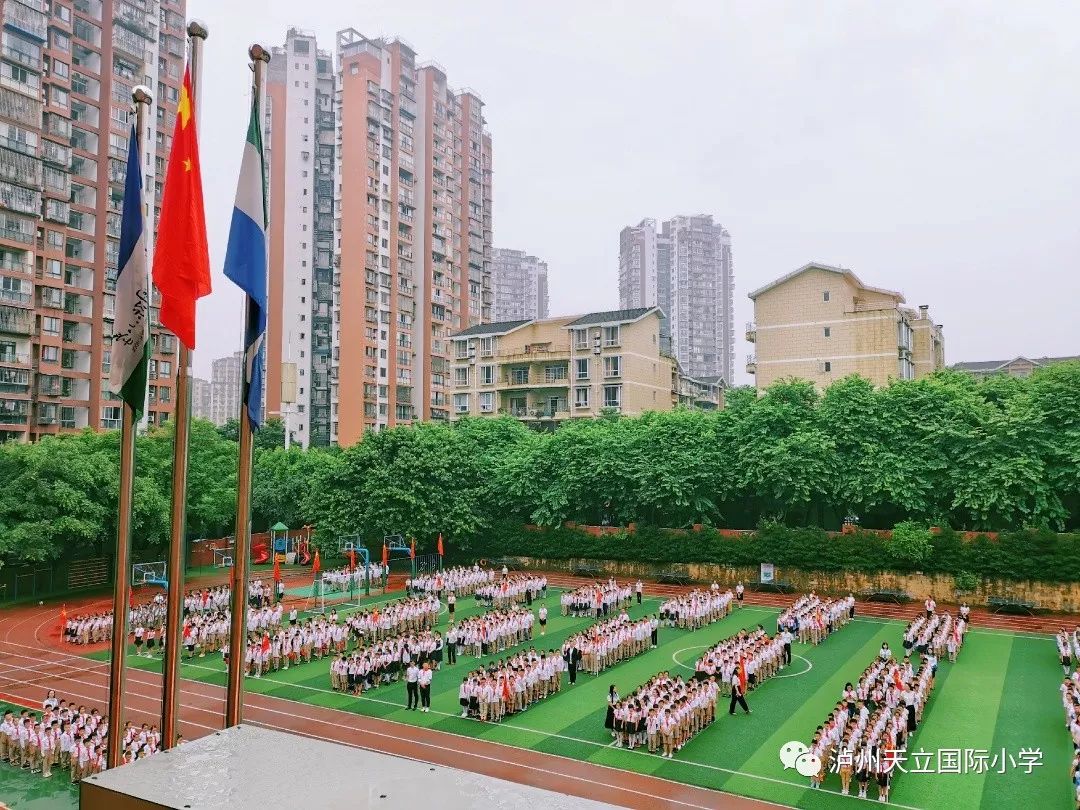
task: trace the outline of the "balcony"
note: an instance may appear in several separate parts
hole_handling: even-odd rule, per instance
[[[8,289],[0,289],[0,302],[9,303],[16,305],[30,306],[32,301],[31,293]]]
[[[148,44],[145,38],[121,27],[114,27],[112,41],[114,50],[133,58],[140,63],[144,63]]]
[[[30,371],[26,369],[4,368],[0,368],[0,393],[4,393],[20,395],[30,395]]]
[[[10,425],[11,424],[27,424],[29,419],[29,405],[26,401],[0,399],[0,424]]]
[[[35,187],[40,187],[42,183],[42,164],[40,160],[21,151],[2,149],[0,153],[0,178],[26,186]]]
[[[13,351],[0,351],[0,365],[11,366],[29,366],[31,362],[31,355],[24,353],[20,353]]]
[[[10,334],[28,336],[34,335],[34,314],[32,310],[19,308],[0,304],[0,334]]]
[[[752,343],[756,342],[757,332],[756,324],[753,322],[747,322],[745,328],[745,340]]]
[[[28,0],[24,2],[10,2],[4,3],[3,16],[4,25],[11,27],[32,37],[44,43],[47,36],[47,17],[44,11],[44,4],[36,0]]]
[[[751,374],[755,374],[757,365],[755,356],[752,354],[747,355],[746,362],[746,369],[747,373]]]

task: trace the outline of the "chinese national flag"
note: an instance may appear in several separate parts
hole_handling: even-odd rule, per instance
[[[317,576],[321,570],[321,563],[320,554],[317,548],[314,555],[313,566],[313,574]]]
[[[388,565],[389,555],[388,545],[384,542],[382,549],[382,565],[384,568]]]
[[[415,559],[416,543],[415,538],[410,539],[410,559]]]
[[[442,534],[438,534],[437,551],[440,556],[444,556],[444,546]]]
[[[190,349],[195,349],[195,308],[197,299],[211,293],[211,281],[194,106],[192,102],[190,67],[185,72],[165,181],[153,260],[153,281],[161,295],[160,321]]]
[[[280,582],[282,578],[279,559],[276,553],[274,554],[273,573],[273,578],[275,583]]]

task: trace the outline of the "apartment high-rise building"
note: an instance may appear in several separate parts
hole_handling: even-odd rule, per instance
[[[678,405],[716,409],[722,402],[722,384],[684,377],[676,361],[660,350],[660,329],[663,317],[657,306],[552,318],[498,322],[470,327],[455,335],[453,417],[508,415],[540,427],[551,427],[571,418],[593,418],[609,410],[636,416],[648,411],[667,411]]]
[[[304,446],[329,446],[331,439],[330,385],[334,294],[334,171],[336,134],[333,53],[318,49],[314,35],[294,28],[287,32],[285,45],[273,49],[267,75],[265,144],[269,176],[270,237],[269,328],[265,393],[267,416],[282,416],[287,409],[294,439]],[[295,366],[294,404],[282,403],[282,362]]]
[[[548,317],[549,307],[548,268],[547,263],[520,250],[495,248],[493,253],[492,276],[494,291],[494,311],[493,318],[497,322],[527,319],[544,319]]]
[[[944,367],[944,340],[941,326],[934,323],[925,304],[917,309],[907,307],[901,292],[865,285],[851,270],[818,263],[810,263],[749,294],[754,303],[755,321],[746,325],[746,340],[755,343],[755,353],[747,358],[747,372],[754,374],[759,391],[779,379],[792,377],[809,380],[822,387],[851,374],[859,374],[877,385],[885,385],[892,379],[917,379]]]
[[[621,307],[658,306],[667,317],[661,335],[664,344],[687,374],[697,378],[719,377],[730,384],[734,369],[734,351],[733,264],[730,234],[709,215],[676,216],[659,224],[654,219],[644,219],[637,225],[624,228],[620,236],[619,283]]]
[[[240,410],[240,386],[243,357],[242,352],[237,351],[230,356],[212,360],[211,389],[211,421],[216,425],[221,426],[231,419],[238,419]]]
[[[0,384],[0,440],[23,440],[86,428],[114,428],[120,425],[120,399],[109,390],[110,347],[121,215],[133,87],[148,83],[156,101],[147,121],[148,143],[142,168],[156,220],[185,57],[185,4],[183,0],[2,0],[3,29],[0,53]],[[151,304],[152,375],[147,420],[152,424],[164,423],[173,409],[175,337],[159,327],[156,291]]]
[[[212,405],[212,382],[196,377],[191,377],[192,417],[208,420],[213,420]]]
[[[491,140],[484,128],[481,99],[473,90],[452,90],[441,65],[417,63],[413,48],[399,39],[369,38],[350,28],[337,34],[333,55],[318,49],[314,37],[292,29],[271,63],[268,93],[270,188],[270,348],[267,359],[267,402],[270,415],[281,411],[281,363],[297,363],[297,402],[290,419],[297,441],[351,445],[367,432],[416,420],[449,418],[450,334],[492,318],[491,247]]]

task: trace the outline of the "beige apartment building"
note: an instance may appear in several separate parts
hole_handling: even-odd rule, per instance
[[[705,408],[719,408],[721,384],[682,377],[674,359],[660,352],[661,311],[656,306],[539,320],[525,320],[476,325],[454,335],[452,417],[509,415],[545,427],[573,418],[595,417],[611,409],[629,415],[669,410],[679,403]]]
[[[851,270],[811,262],[748,295],[754,302],[755,320],[746,327],[746,339],[755,345],[755,352],[747,357],[747,371],[755,375],[755,384],[760,391],[778,379],[797,378],[813,381],[819,388],[852,374],[859,374],[879,386],[893,379],[917,379],[945,366],[942,327],[931,320],[926,304],[911,310],[900,292],[865,285]]]

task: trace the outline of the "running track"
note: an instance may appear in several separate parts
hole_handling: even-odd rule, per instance
[[[464,770],[632,808],[721,808],[735,810],[759,810],[779,806],[650,776],[516,747],[248,692],[245,697],[246,722],[318,739],[327,739],[351,746]],[[11,610],[0,622],[0,699],[37,708],[46,689],[54,689],[64,698],[100,708],[107,706],[109,665],[71,654],[58,638],[59,609],[55,604]],[[182,678],[180,732],[189,740],[222,729],[225,691],[222,687]],[[138,669],[129,669],[126,678],[126,706],[130,720],[157,724],[160,716],[161,676]],[[996,616],[973,610],[974,625],[1012,631],[1049,632],[1075,621],[1060,617],[1021,618]],[[922,607],[918,602],[902,606],[859,603],[858,613],[883,618],[910,619]],[[748,604],[779,606],[791,599],[788,595],[747,593]],[[68,604],[69,615],[106,608],[107,600],[100,599]],[[587,580],[560,574],[549,574],[549,581],[556,586],[577,586]],[[648,594],[661,596],[689,590],[680,587],[649,584]]]

